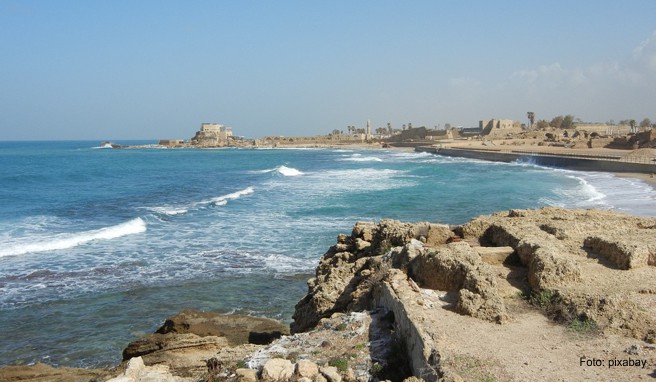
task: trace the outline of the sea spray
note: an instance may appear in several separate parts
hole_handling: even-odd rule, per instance
[[[260,170],[252,171],[252,173],[257,174],[273,173],[277,173],[284,176],[299,176],[304,174],[304,173],[295,168],[284,166],[286,165],[282,165],[277,167],[263,170]]]

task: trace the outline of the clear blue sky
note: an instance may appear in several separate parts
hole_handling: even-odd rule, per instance
[[[0,140],[31,139],[126,139],[190,138],[204,121],[230,125],[239,136],[258,137],[271,134],[302,135],[325,133],[351,125],[364,127],[368,118],[376,128],[390,122],[395,128],[411,121],[414,126],[477,125],[479,119],[500,118],[526,121],[526,111],[535,111],[537,120],[570,113],[586,121],[600,121],[650,118],[656,122],[656,1],[445,1],[336,0],[332,1],[94,1],[0,0]]]

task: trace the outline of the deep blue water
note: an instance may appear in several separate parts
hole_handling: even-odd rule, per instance
[[[656,192],[644,183],[603,173],[584,173],[538,167],[527,163],[504,164],[396,151],[360,151],[325,149],[291,150],[99,149],[96,142],[0,142],[0,328],[0,365],[41,361],[56,365],[96,367],[119,363],[122,348],[140,335],[155,330],[165,318],[183,309],[253,314],[290,321],[293,307],[306,291],[306,283],[320,257],[340,233],[349,233],[354,221],[387,218],[460,224],[475,216],[512,208],[532,208],[552,205],[587,208],[609,208],[656,217]]]

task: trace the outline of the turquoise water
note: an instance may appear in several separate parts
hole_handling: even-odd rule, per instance
[[[290,321],[294,306],[306,291],[306,280],[312,275],[318,259],[335,240],[336,234],[349,232],[355,221],[387,218],[460,224],[476,216],[510,208],[532,208],[552,205],[584,208],[599,207],[656,217],[656,192],[642,182],[601,173],[584,173],[539,167],[528,163],[496,163],[387,150],[367,151],[325,149],[287,150],[99,149],[96,142],[0,142],[0,328],[0,365],[41,361],[56,365],[95,367],[119,363],[123,347],[140,335],[155,330],[165,318],[183,309],[252,314]]]

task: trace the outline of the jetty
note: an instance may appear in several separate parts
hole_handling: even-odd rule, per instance
[[[571,150],[553,151],[535,150],[468,147],[469,148],[457,147],[419,146],[414,149],[418,152],[426,152],[438,155],[453,157],[458,157],[490,161],[505,162],[525,161],[539,165],[583,171],[597,171],[623,173],[638,173],[651,174],[656,173],[656,158],[649,156],[633,156],[610,151],[585,153]]]

